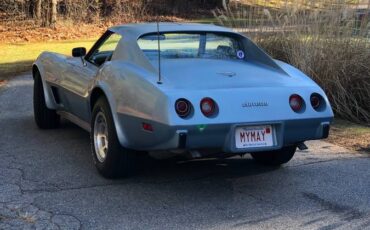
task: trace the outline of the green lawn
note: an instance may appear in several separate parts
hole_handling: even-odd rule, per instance
[[[64,54],[71,55],[71,52],[74,47],[85,47],[88,49],[91,47],[96,39],[90,39],[86,40],[60,41],[29,43],[5,44],[0,44],[0,50],[2,51],[2,55],[0,57],[0,80],[8,78],[22,72],[29,71],[32,64],[38,56],[38,55],[44,51],[50,51]]]

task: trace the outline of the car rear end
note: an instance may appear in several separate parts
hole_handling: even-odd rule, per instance
[[[168,118],[167,123],[144,119],[135,119],[128,123],[132,125],[131,130],[140,128],[141,132],[132,132],[131,140],[141,140],[131,147],[143,150],[206,149],[219,149],[229,153],[239,153],[274,150],[282,148],[283,146],[296,145],[307,140],[323,139],[328,136],[330,123],[333,117],[329,102],[319,87],[285,88],[259,87],[257,88],[242,88],[230,90],[221,89],[207,90],[173,90],[167,91],[168,98],[167,107]]]
[[[146,118],[140,118],[121,115],[125,122],[125,130],[136,130],[128,134],[128,142],[131,148],[150,151],[163,150],[179,150],[217,149],[230,153],[238,153],[268,151],[280,149],[285,146],[296,145],[307,140],[321,139],[328,137],[329,127],[333,114],[329,102],[323,91],[311,80],[300,72],[289,66],[282,67],[279,63],[274,61],[248,39],[232,33],[202,33],[183,32],[164,34],[159,36],[151,34],[139,41],[139,46],[155,68],[157,65],[161,76],[160,84],[150,79],[166,98],[165,102],[161,101],[158,108]],[[165,47],[159,52],[155,50],[155,45],[159,42]]]

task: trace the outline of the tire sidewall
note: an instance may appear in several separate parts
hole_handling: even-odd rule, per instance
[[[104,98],[100,98],[95,105],[92,113],[91,126],[90,138],[91,142],[91,150],[93,161],[99,172],[108,177],[116,173],[115,171],[117,167],[115,164],[120,161],[120,151],[121,149],[119,145],[117,135],[116,133],[112,116],[108,103],[108,101]],[[99,112],[102,112],[105,116],[108,129],[108,150],[104,161],[99,161],[95,149],[94,137],[95,121],[96,117]]]

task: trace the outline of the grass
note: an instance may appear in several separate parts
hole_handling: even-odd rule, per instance
[[[0,50],[2,50],[2,55],[0,55],[0,82],[12,76],[14,76],[22,72],[29,71],[33,62],[35,61],[39,54],[40,54],[44,51],[50,51],[59,53],[67,55],[71,55],[71,52],[74,47],[85,47],[88,49],[91,47],[96,39],[88,39],[84,40],[57,41],[47,42],[22,43],[4,44],[0,44]]]
[[[350,149],[370,154],[370,126],[366,126],[360,125],[347,121],[339,119],[336,119],[333,124],[330,135],[327,141],[344,147]]]

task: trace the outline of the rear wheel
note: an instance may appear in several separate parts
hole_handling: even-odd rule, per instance
[[[39,72],[36,72],[34,78],[34,86],[33,99],[34,115],[35,121],[38,127],[42,129],[53,129],[59,127],[60,120],[60,116],[55,112],[57,111],[47,108],[45,100],[45,96],[44,93],[42,80]]]
[[[119,142],[108,102],[105,97],[100,97],[94,105],[92,116],[90,137],[91,141],[92,155],[95,165],[100,174],[107,178],[114,178],[122,176],[127,176],[133,173],[136,164],[135,155],[133,151],[123,148]]]
[[[264,165],[277,166],[284,164],[290,161],[293,157],[296,151],[296,146],[290,146],[286,147],[281,148],[283,149],[272,151],[251,153],[252,157],[259,163]]]

